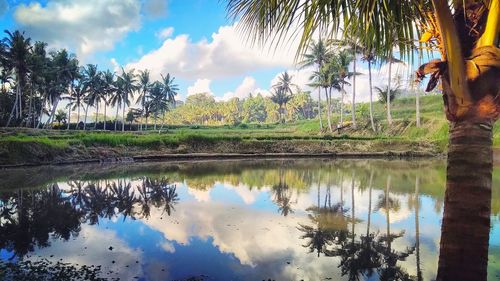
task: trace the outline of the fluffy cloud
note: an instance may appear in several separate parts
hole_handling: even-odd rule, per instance
[[[95,0],[62,0],[58,1],[50,1],[45,6],[36,1],[28,5],[21,4],[15,9],[14,16],[17,23],[31,36],[36,39],[48,42],[51,46],[68,48],[76,51],[78,55],[84,57],[96,51],[109,50],[129,32],[140,28],[140,2],[135,0],[111,0],[107,1]]]
[[[243,80],[241,84],[238,86],[234,92],[229,92],[225,93],[221,100],[228,100],[236,97],[240,99],[244,99],[244,98],[248,97],[249,93],[254,93],[257,87],[256,81],[253,77],[249,76],[246,76]]]
[[[268,51],[270,46],[253,46],[245,43],[246,41],[238,32],[235,25],[230,26],[221,26],[217,32],[212,34],[211,40],[203,40],[196,42],[192,42],[188,35],[181,35],[165,40],[161,47],[145,55],[138,60],[128,65],[127,68],[144,69],[150,69],[155,76],[160,73],[169,72],[176,73],[176,76],[184,79],[193,80],[202,77],[208,79],[215,79],[236,76],[246,74],[251,71],[275,67],[292,67],[294,59],[293,46],[283,48],[278,52],[274,52]]]
[[[174,28],[172,27],[167,27],[165,28],[160,30],[155,34],[157,38],[161,39],[162,40],[166,39],[171,37],[174,31]]]
[[[187,94],[188,96],[200,93],[208,93],[213,95],[213,94],[210,88],[211,80],[209,79],[197,79],[193,85],[188,87],[187,90]]]

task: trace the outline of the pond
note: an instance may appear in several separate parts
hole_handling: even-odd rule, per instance
[[[358,280],[434,280],[437,274],[446,179],[445,162],[440,160],[345,160],[305,159],[299,160],[242,160],[70,166],[0,170],[0,279],[26,277],[43,280],[56,274],[82,279],[135,280]],[[500,273],[500,169],[495,167],[493,175],[489,245],[488,280],[498,280]]]

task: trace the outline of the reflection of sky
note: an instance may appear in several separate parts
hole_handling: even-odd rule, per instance
[[[335,280],[341,279],[338,267],[339,258],[318,257],[302,246],[306,242],[298,238],[303,234],[298,230],[299,223],[313,226],[306,209],[317,204],[318,192],[317,184],[310,186],[308,192],[291,190],[291,202],[294,212],[285,218],[279,214],[271,186],[250,190],[245,184],[233,185],[224,182],[222,178],[206,190],[200,190],[189,187],[189,181],[175,183],[180,200],[171,216],[152,206],[150,218],[126,219],[120,216],[111,220],[101,219],[97,226],[82,225],[80,236],[65,242],[53,238],[51,247],[36,250],[36,254],[48,258],[52,255],[54,260],[62,258],[66,261],[82,264],[102,263],[105,269],[113,271],[126,280],[138,274],[144,280],[160,280],[186,278],[194,276],[207,276],[216,280],[245,279],[251,280],[272,278],[282,280],[317,280],[329,277]],[[422,272],[425,280],[434,279],[437,268],[442,210],[436,211],[434,197],[421,195],[419,199],[419,212],[420,248]],[[391,193],[391,198],[399,201],[400,209],[389,211],[391,233],[405,232],[405,236],[393,241],[393,248],[400,251],[415,245],[415,210],[409,207],[409,201],[412,194]],[[367,188],[362,191],[358,189],[359,181],[355,181],[354,196],[355,201],[354,212],[358,222],[355,226],[357,237],[366,232],[368,215],[369,193]],[[372,191],[370,231],[382,234],[386,232],[386,209],[374,210],[384,192],[384,187],[374,187]],[[343,185],[343,198],[347,215],[351,216],[352,206],[351,179],[344,179],[344,182],[331,185],[331,204],[339,203],[341,197],[339,184]],[[500,246],[500,220],[493,218],[489,247]],[[413,253],[406,260],[399,263],[411,276],[416,274],[416,259]],[[325,203],[326,187],[320,186],[320,205]],[[11,253],[1,250],[0,255],[2,259],[10,258]],[[413,192],[414,179],[409,179],[406,183]],[[134,180],[132,186],[139,186],[140,180]],[[67,188],[67,184],[61,183],[60,188]],[[367,280],[377,280],[375,275]]]

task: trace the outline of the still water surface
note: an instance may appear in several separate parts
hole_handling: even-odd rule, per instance
[[[51,167],[0,171],[0,258],[3,264],[23,264],[23,269],[47,267],[81,269],[83,265],[98,277],[125,280],[392,280],[434,280],[437,272],[446,171],[444,161],[326,160],[305,160],[219,161],[133,164],[126,166],[95,166]],[[500,169],[496,168],[493,175],[492,207],[489,251],[488,280],[500,280]]]

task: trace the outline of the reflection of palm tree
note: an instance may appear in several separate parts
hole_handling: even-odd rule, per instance
[[[402,252],[392,249],[392,242],[396,239],[402,237],[404,234],[404,230],[397,234],[391,233],[390,226],[390,210],[399,210],[400,206],[399,201],[390,197],[391,176],[388,174],[387,179],[386,188],[382,197],[378,207],[380,209],[381,207],[385,209],[386,216],[387,234],[379,237],[374,245],[376,249],[383,257],[383,265],[378,269],[380,280],[412,280],[408,274],[401,267],[397,265],[397,261],[404,261],[414,250],[414,248],[408,248]],[[383,207],[380,205],[383,201]]]
[[[101,185],[100,181],[85,183],[81,181],[74,181],[67,184],[71,187],[67,190],[60,189],[57,184],[51,184],[47,188],[25,192],[21,190],[0,193],[0,248],[13,253],[12,259],[16,257],[21,257],[34,250],[34,246],[45,247],[50,245],[49,241],[50,237],[66,240],[78,235],[81,223],[98,224],[100,217],[110,219],[116,216],[121,215],[134,218],[134,207],[137,203],[143,206],[149,203],[162,209],[170,215],[178,199],[175,186],[168,184],[167,179],[157,180],[145,179],[137,195],[133,190],[130,183],[122,180],[109,184]],[[143,217],[147,217],[145,213],[142,213]]]
[[[415,245],[416,249],[416,257],[417,277],[417,281],[421,281],[423,280],[420,265],[420,253],[419,226],[419,206],[420,208],[419,201],[419,177],[417,174],[415,181],[415,192],[414,196],[415,200],[415,229],[416,241]]]
[[[279,171],[279,182],[272,186],[272,191],[274,195],[272,200],[278,205],[278,210],[285,218],[288,214],[293,213],[291,197],[292,197],[292,192],[284,177],[284,173],[281,168]]]

